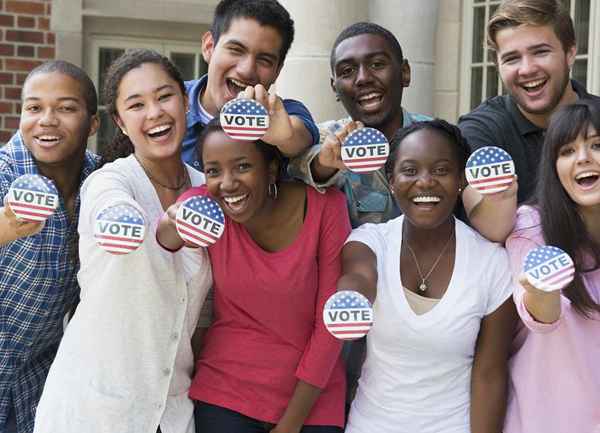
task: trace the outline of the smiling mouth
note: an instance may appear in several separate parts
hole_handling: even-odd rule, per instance
[[[383,94],[379,92],[371,92],[357,98],[357,102],[363,109],[368,110],[372,110],[378,108],[381,103],[383,99]]]
[[[226,81],[227,86],[231,93],[232,93],[236,98],[239,93],[243,91],[249,86],[253,86],[253,84],[251,83],[246,83],[242,81],[237,80],[233,78],[227,78]]]
[[[61,138],[60,136],[48,134],[44,134],[46,135],[33,136],[39,143],[42,147],[50,147],[54,146],[60,142]]]
[[[592,186],[597,182],[600,177],[600,174],[599,174],[595,172],[585,172],[580,174],[575,177],[575,182],[579,185],[585,188],[588,188]]]
[[[521,87],[528,93],[534,93],[542,89],[546,83],[548,79],[540,79],[538,80],[537,80],[522,84]]]
[[[147,131],[147,135],[154,139],[165,136],[170,133],[172,129],[172,125],[160,125],[150,129]]]
[[[241,212],[245,208],[249,198],[249,194],[241,194],[241,195],[222,197],[225,209],[229,211],[229,213],[236,214]]]

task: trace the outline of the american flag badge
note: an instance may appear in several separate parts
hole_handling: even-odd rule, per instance
[[[323,320],[327,329],[334,337],[344,340],[352,340],[360,338],[367,334],[371,327],[373,322],[373,309],[367,298],[358,292],[349,290],[344,290],[337,292],[330,297],[325,304],[323,312]]]
[[[568,254],[558,247],[552,246],[541,246],[533,249],[527,254],[524,260],[523,266],[528,282],[539,289],[547,292],[559,290],[567,286],[573,280],[575,272],[574,262]]]
[[[197,196],[186,199],[179,208],[176,215],[176,227],[179,234],[183,240],[197,246],[206,247],[213,244],[222,236],[225,224],[224,213],[216,201],[206,196]]]
[[[221,110],[220,115],[220,122],[224,131],[230,138],[240,140],[254,141],[263,137],[269,127],[269,115],[265,107],[256,100],[243,98],[237,98],[226,103]]]
[[[19,177],[13,181],[9,189],[7,202],[13,212],[18,219],[33,222],[42,222],[47,220],[55,211],[59,205],[59,197],[58,192],[53,182],[44,176],[31,174],[26,174]]]
[[[341,151],[342,160],[347,168],[353,172],[362,173],[375,171],[382,167],[385,163],[389,154],[389,144],[384,134],[378,130],[373,128],[366,127],[355,130],[348,135],[342,144]]]
[[[144,240],[146,229],[144,217],[135,207],[125,204],[120,204],[107,207],[99,212],[96,218],[94,230],[94,237],[98,246],[110,253],[119,255],[131,253],[139,248]]]
[[[468,183],[482,194],[490,194],[500,192],[509,188],[515,173],[515,165],[510,155],[501,148],[493,146],[487,146],[479,149],[472,153],[466,163],[465,172]]]

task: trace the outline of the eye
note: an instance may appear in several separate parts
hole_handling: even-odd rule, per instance
[[[504,58],[503,58],[501,63],[504,64],[514,64],[520,58],[516,56],[509,56]]]
[[[371,68],[377,70],[383,69],[386,65],[386,63],[378,60],[379,61],[373,61],[371,64]]]
[[[217,168],[211,167],[205,167],[204,169],[204,173],[207,178],[214,178],[214,177],[218,176],[219,172]]]
[[[166,94],[159,95],[158,100],[161,101],[166,101],[170,99],[173,95],[173,93],[164,93]]]
[[[59,111],[64,112],[68,112],[68,113],[77,111],[77,107],[76,107],[72,105],[67,105],[59,107]]]
[[[341,68],[340,68],[338,72],[338,76],[344,78],[351,77],[349,76],[353,75],[356,70],[357,69],[353,66],[345,66]]]
[[[229,52],[233,54],[239,55],[243,53],[242,49],[240,47],[234,46],[229,46],[228,49]]]
[[[548,49],[539,49],[534,51],[534,55],[539,56],[541,56],[550,53],[550,50]]]
[[[573,147],[571,146],[562,146],[559,150],[559,156],[564,157],[568,156],[574,153],[575,151]]]
[[[129,110],[138,110],[142,108],[143,108],[143,104],[140,102],[136,102],[131,104],[126,108]]]
[[[244,172],[249,170],[252,167],[251,164],[247,163],[248,162],[238,163],[238,169],[240,172]]]
[[[25,111],[32,113],[35,113],[40,111],[41,109],[42,108],[38,105],[29,105],[25,107]]]
[[[409,176],[414,176],[417,174],[417,170],[415,167],[405,166],[407,167],[402,167],[400,168],[400,172],[402,175]]]
[[[449,172],[449,171],[448,167],[442,166],[434,168],[433,173],[434,175],[443,176],[448,174]]]
[[[269,58],[263,57],[259,57],[256,62],[263,66],[268,68],[272,68],[274,66],[274,62]]]

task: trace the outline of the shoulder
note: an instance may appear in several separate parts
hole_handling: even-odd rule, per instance
[[[467,126],[471,123],[484,123],[487,125],[497,125],[506,124],[511,122],[511,116],[509,111],[507,108],[507,100],[508,96],[496,96],[485,101],[472,111],[460,117],[458,121],[458,125],[461,129]]]
[[[82,186],[82,191],[89,189],[92,185],[96,186],[97,185],[103,184],[116,186],[120,184],[126,184],[136,179],[136,176],[134,172],[134,167],[132,163],[133,157],[131,156],[124,158],[120,158],[103,166],[89,175]]]
[[[498,243],[492,242],[485,238],[478,232],[460,220],[456,219],[456,227],[457,235],[461,237],[464,241],[464,247],[471,251],[476,253],[477,260],[483,262],[489,260],[493,261],[495,257],[501,256],[505,256],[506,254],[504,247]]]
[[[286,110],[289,115],[297,115],[310,118],[312,120],[310,113],[306,106],[302,102],[292,99],[283,99],[283,104]]]
[[[392,240],[401,239],[403,218],[402,215],[383,223],[366,223],[352,230],[352,240],[360,240],[360,237],[365,236],[370,236],[379,238],[384,241],[387,239]]]
[[[202,79],[200,78],[201,79],[197,79],[186,81],[184,83],[186,91],[188,94],[192,92],[199,86]]]

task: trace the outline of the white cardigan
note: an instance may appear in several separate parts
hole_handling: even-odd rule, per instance
[[[130,156],[106,165],[89,177],[81,188],[82,201],[79,224],[81,268],[78,275],[81,292],[81,301],[66,331],[51,369],[36,414],[35,433],[155,433],[159,424],[163,433],[194,433],[193,404],[187,396],[193,373],[192,335],[198,322],[202,306],[213,279],[206,250],[185,248],[173,254],[162,249],[155,240],[156,225],[163,210],[154,188],[136,159]],[[113,255],[99,248],[93,238],[94,220],[99,211],[111,204],[129,204],[138,208],[144,216],[147,230],[145,240],[139,249],[127,255]],[[205,179],[202,174],[188,167],[192,185],[201,185]],[[199,326],[207,326],[207,318],[203,318]]]

